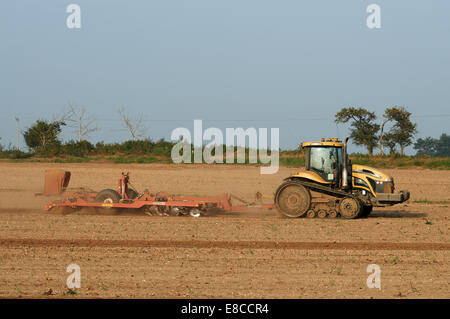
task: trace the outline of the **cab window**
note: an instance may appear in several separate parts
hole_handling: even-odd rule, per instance
[[[317,173],[326,180],[331,181],[334,179],[333,170],[333,162],[336,168],[338,163],[337,159],[338,157],[336,148],[332,147],[312,147],[310,151],[310,156],[309,169]]]

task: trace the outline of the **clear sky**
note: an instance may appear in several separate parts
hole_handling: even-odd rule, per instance
[[[48,119],[64,110],[70,102],[77,106],[85,106],[101,130],[91,135],[89,141],[122,141],[130,139],[121,122],[116,109],[126,106],[130,114],[144,113],[148,136],[153,139],[169,138],[173,129],[180,126],[192,129],[194,119],[204,119],[203,127],[280,127],[280,147],[293,149],[302,141],[337,136],[343,139],[348,133],[347,126],[333,124],[333,115],[343,107],[362,106],[376,112],[379,122],[386,106],[404,105],[414,115],[413,120],[418,123],[418,137],[437,136],[448,131],[450,116],[450,0],[347,1],[251,0],[148,0],[144,1],[78,0],[52,0],[38,1],[9,0],[0,2],[0,144],[15,144],[16,124],[14,118],[19,117],[22,131],[38,118]],[[66,6],[74,2],[81,6],[81,29],[68,29],[66,25]],[[366,8],[371,2],[381,6],[381,29],[368,29]],[[68,128],[61,135],[66,140],[77,137]],[[364,149],[352,146],[349,151],[360,151]]]

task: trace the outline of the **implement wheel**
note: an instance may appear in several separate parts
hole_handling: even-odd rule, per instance
[[[352,219],[357,218],[360,214],[362,208],[359,200],[356,199],[351,197],[345,197],[340,201],[339,206],[340,214],[342,218],[348,219]]]
[[[106,204],[103,208],[112,208],[107,206],[108,203],[109,204],[118,203],[121,198],[117,191],[110,189],[105,189],[101,191],[96,195],[95,200],[97,202]]]
[[[309,190],[302,185],[294,181],[287,181],[280,185],[277,190],[275,194],[275,206],[279,212],[283,214],[288,217],[301,217],[305,215],[310,208],[311,200],[311,196]]]

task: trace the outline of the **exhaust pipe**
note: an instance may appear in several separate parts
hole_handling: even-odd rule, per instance
[[[348,163],[347,154],[347,143],[349,138],[347,137],[344,142],[343,154],[343,158],[344,164],[343,162],[342,181],[342,187],[343,189],[347,189],[348,187],[348,174],[347,167]]]

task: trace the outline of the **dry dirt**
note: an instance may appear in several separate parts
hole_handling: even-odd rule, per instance
[[[87,187],[97,190],[115,187],[122,170],[130,171],[133,185],[139,190],[167,191],[173,194],[198,195],[213,195],[228,192],[251,201],[256,191],[271,195],[282,180],[297,169],[281,168],[276,175],[259,175],[259,168],[254,166],[162,165],[12,163],[1,162],[0,170],[3,181],[0,189],[0,297],[75,298],[356,298],[450,298],[450,238],[449,233],[450,171],[415,169],[384,170],[395,177],[396,189],[409,189],[412,198],[407,203],[387,208],[375,209],[369,218],[354,220],[328,219],[285,219],[273,210],[255,210],[227,213],[215,213],[200,218],[184,217],[152,217],[133,211],[117,213],[82,210],[66,214],[45,211],[41,208],[51,198],[35,197],[34,193],[42,191],[44,169],[63,168],[72,172],[71,187]],[[81,268],[81,288],[76,289],[77,295],[68,295],[66,267],[74,262]],[[368,264],[378,264],[381,269],[381,289],[366,287]]]

